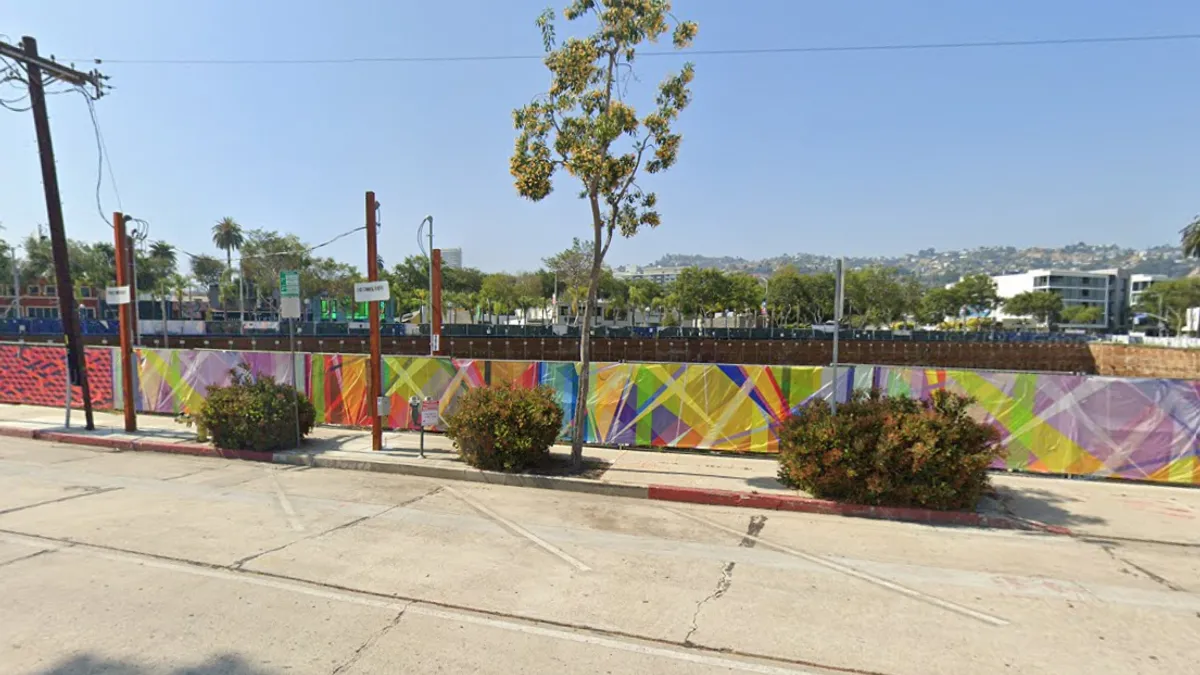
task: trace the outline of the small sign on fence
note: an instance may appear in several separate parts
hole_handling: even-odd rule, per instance
[[[128,285],[106,288],[105,295],[105,302],[109,305],[116,305],[129,304],[131,301],[131,291]]]
[[[422,401],[420,405],[420,425],[423,427],[433,427],[437,426],[440,420],[439,411],[439,401]]]
[[[355,283],[354,290],[354,296],[355,302],[366,302],[385,301],[390,298],[390,291],[388,282],[384,281],[377,281],[373,282],[363,282]]]

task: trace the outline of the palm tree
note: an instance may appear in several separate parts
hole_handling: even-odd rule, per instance
[[[174,247],[166,242],[162,241],[156,241],[151,245],[149,254],[151,258],[158,260],[163,262],[164,266],[172,270],[174,269],[177,257]]]
[[[227,252],[227,268],[231,268],[233,250],[239,250],[245,241],[242,228],[232,217],[224,217],[212,227],[212,241],[216,247]]]
[[[1192,222],[1182,230],[1182,245],[1184,256],[1189,257],[1200,258],[1200,214],[1194,218]]]

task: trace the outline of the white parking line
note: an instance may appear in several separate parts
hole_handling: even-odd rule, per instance
[[[0,541],[69,554],[78,554],[111,561],[122,562],[220,580],[297,593],[313,597],[417,615],[601,647],[621,651],[758,675],[820,675],[814,671],[790,667],[777,666],[652,645],[634,640],[595,634],[583,628],[574,630],[431,606],[416,600],[390,600],[347,591],[326,588],[306,582],[261,576],[252,572],[241,572],[165,560],[133,553],[117,552],[81,543],[62,544],[43,537],[0,533]]]
[[[823,557],[792,549],[704,518],[673,509],[663,508],[667,512],[743,538],[749,539],[767,547],[887,589],[917,600],[925,602],[994,626],[1007,626],[1010,622],[1004,619],[906,587],[884,578],[873,575]]]
[[[573,557],[542,539],[528,530],[513,522],[504,518],[490,509],[453,488],[446,485],[445,491],[450,493],[482,514],[490,518],[512,532],[528,539],[538,546],[551,553],[581,571],[586,572],[591,571],[591,568]]]
[[[267,472],[272,482],[277,498],[282,509],[286,515],[290,526],[295,531],[300,532],[304,532],[304,527],[286,494],[274,471],[269,469]]]

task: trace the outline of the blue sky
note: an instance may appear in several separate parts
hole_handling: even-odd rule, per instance
[[[1200,89],[1195,88],[1200,41],[1167,43],[898,52],[696,56],[695,100],[680,123],[685,140],[677,167],[644,183],[659,193],[664,225],[611,248],[612,264],[650,262],[668,252],[758,257],[788,252],[876,255],[987,245],[1059,245],[1078,241],[1143,246],[1169,242],[1200,207]],[[294,232],[313,243],[362,224],[363,190],[374,189],[383,205],[382,255],[392,263],[416,251],[415,228],[427,213],[435,216],[440,246],[463,246],[465,263],[487,269],[526,270],[588,231],[588,211],[567,182],[543,204],[519,199],[506,168],[512,145],[511,110],[547,88],[547,75],[538,60],[491,62],[214,66],[104,64],[115,90],[96,105],[125,210],[153,222],[153,235],[194,253],[212,252],[207,229],[226,214],[246,225]],[[541,47],[533,20],[547,0],[367,1],[264,0],[0,2],[0,32],[15,40],[27,33],[58,58],[157,59],[230,59],[537,54]],[[941,42],[1200,32],[1200,3],[1186,0],[1015,0],[1008,2],[933,0],[676,0],[675,14],[700,22],[699,49]],[[51,115],[69,236],[82,239],[111,238],[94,205],[97,154],[83,99],[60,95],[51,99]],[[0,110],[0,218],[10,238],[46,221],[31,116]],[[641,59],[640,87],[650,87],[684,58]],[[355,238],[325,249],[340,259],[364,265],[364,246]],[[118,208],[107,182],[101,195],[106,213]]]

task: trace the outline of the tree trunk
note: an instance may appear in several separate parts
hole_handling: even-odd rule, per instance
[[[588,291],[584,305],[580,327],[580,360],[579,383],[572,429],[572,442],[571,463],[576,470],[583,467],[583,447],[586,425],[587,399],[590,387],[590,330],[595,302],[602,269],[601,248],[602,229],[600,221],[597,217],[594,221],[593,261],[590,274]],[[598,211],[597,206],[593,198],[593,212]]]

